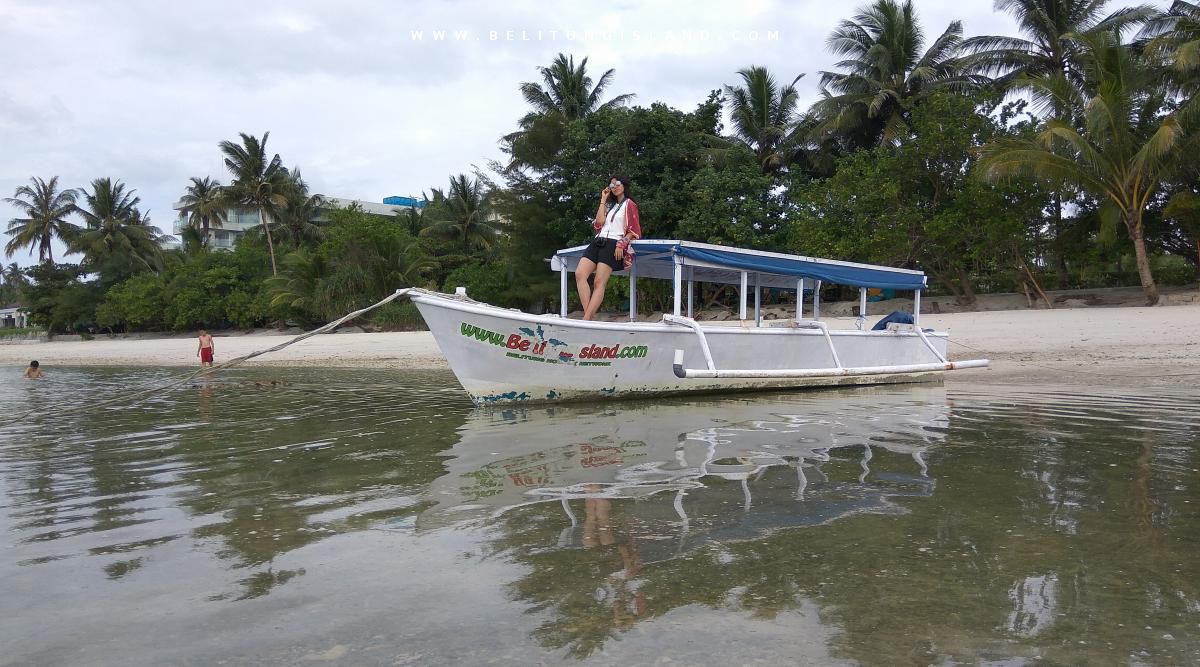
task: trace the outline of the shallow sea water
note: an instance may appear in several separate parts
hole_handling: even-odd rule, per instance
[[[181,374],[179,369],[49,368],[46,382],[23,381],[9,368],[0,370],[0,403],[9,417],[34,411],[23,423],[0,425],[0,665],[477,665],[810,664],[919,665],[1194,664],[1200,661],[1200,393],[1043,386],[924,385],[510,409],[475,410],[449,373],[265,368],[236,370],[133,406],[86,407]]]

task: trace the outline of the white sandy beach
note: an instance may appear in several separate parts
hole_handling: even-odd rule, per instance
[[[922,315],[921,325],[950,332],[953,359],[987,357],[993,360],[993,368],[947,373],[947,381],[1054,382],[1118,385],[1159,385],[1193,386],[1200,382],[1200,303],[1162,307],[1057,308],[1053,310],[1002,310]],[[252,360],[247,365],[278,366],[365,367],[399,369],[446,369],[445,361],[429,332],[401,332],[397,333],[345,333],[313,337],[278,352]],[[36,358],[51,373],[54,366],[105,365],[196,366],[196,338],[182,336],[157,338],[109,338],[101,336],[92,341],[13,344],[0,345],[0,365],[21,366]],[[291,340],[292,336],[261,334],[216,335],[217,363]],[[826,318],[834,328],[854,328],[854,318]]]

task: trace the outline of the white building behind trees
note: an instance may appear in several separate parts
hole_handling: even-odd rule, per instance
[[[382,203],[332,197],[324,197],[321,212],[314,221],[318,222],[327,221],[327,211],[356,206],[365,212],[378,215],[394,216],[403,214],[409,210],[423,208],[426,203],[423,199],[412,197],[397,197],[386,197]],[[220,227],[211,229],[209,243],[210,248],[232,249],[237,239],[247,232],[260,227],[259,213],[255,210],[230,206]],[[173,207],[178,213],[173,225],[172,233],[178,237],[189,225],[188,216],[181,210],[183,202],[176,202]]]

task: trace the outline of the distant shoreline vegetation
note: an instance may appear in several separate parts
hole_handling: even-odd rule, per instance
[[[1,272],[0,303],[20,303],[36,326],[55,332],[210,329],[324,322],[409,285],[449,290],[462,284],[475,299],[538,311],[557,309],[558,279],[542,261],[557,249],[584,242],[604,178],[616,172],[631,178],[647,238],[675,238],[920,269],[930,274],[932,289],[970,304],[980,292],[1025,292],[1035,298],[1046,289],[1141,285],[1149,305],[1158,302],[1158,285],[1195,281],[1200,249],[1200,4],[1179,0],[1165,10],[1141,6],[1108,10],[1105,0],[998,0],[995,6],[1019,24],[1019,34],[966,36],[961,22],[922,27],[911,1],[879,0],[862,6],[827,38],[827,49],[839,59],[833,71],[776,75],[754,64],[732,73],[691,110],[635,105],[633,94],[614,94],[616,71],[589,74],[588,59],[561,54],[518,88],[530,111],[500,140],[507,159],[422,194],[427,205],[397,209],[396,216],[334,208],[267,147],[269,132],[218,143],[227,174],[194,177],[182,189],[180,247],[167,249],[168,238],[141,210],[135,189],[104,176],[79,189],[36,176],[5,200],[21,212],[8,223],[5,253],[37,252],[40,264],[23,270],[12,263]],[[417,328],[421,320],[410,304],[391,304],[371,316],[379,328]],[[232,209],[259,222],[225,251],[211,247]],[[646,311],[663,310],[671,296],[661,285],[638,286]],[[722,307],[735,298],[727,289],[702,286],[703,307]],[[797,86],[816,84],[821,97],[808,109],[799,108]],[[610,309],[626,302],[628,286],[616,279],[606,295]],[[53,257],[55,239],[65,243],[71,263]]]

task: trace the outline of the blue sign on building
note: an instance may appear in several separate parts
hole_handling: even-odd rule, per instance
[[[427,202],[423,199],[418,199],[414,197],[400,196],[391,196],[383,198],[383,203],[387,205],[417,208],[423,208]]]

